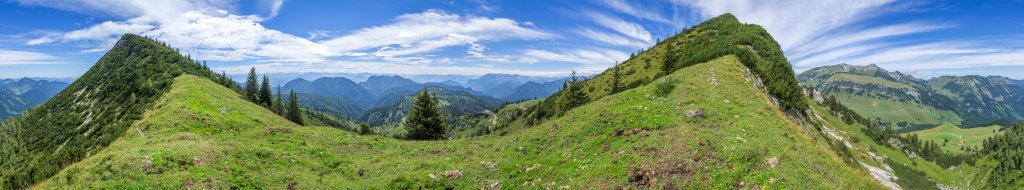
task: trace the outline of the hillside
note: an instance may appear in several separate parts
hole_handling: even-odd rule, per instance
[[[783,54],[779,45],[765,29],[755,24],[743,24],[731,14],[723,14],[687,29],[673,36],[658,42],[652,47],[632,54],[630,58],[604,72],[582,82],[581,86],[589,100],[595,100],[616,93],[612,87],[617,86],[622,90],[645,85],[667,74],[677,70],[713,60],[723,56],[734,55],[756,75],[774,101],[778,101],[780,107],[788,113],[799,114],[806,109],[807,105],[791,66]],[[531,110],[528,123],[533,124],[562,114],[556,108],[556,98],[549,98]],[[618,78],[613,75],[617,69],[620,74]],[[612,81],[618,81],[617,85]]]
[[[601,98],[542,124],[500,136],[494,135],[451,141],[403,141],[375,136],[360,136],[333,128],[297,126],[207,80],[187,75],[176,78],[172,88],[138,123],[140,130],[129,130],[111,146],[66,169],[56,176],[33,187],[38,189],[125,188],[339,188],[467,188],[496,187],[513,189],[556,188],[675,188],[698,189],[748,188],[837,189],[882,189],[863,169],[845,164],[824,145],[816,142],[814,135],[806,133],[773,104],[769,96],[749,80],[753,74],[732,55],[707,63],[690,66],[656,81],[673,83],[679,86],[665,97],[654,96],[655,85],[646,85]],[[686,111],[696,109],[704,110],[703,117],[686,117]],[[219,107],[226,107],[229,113],[221,121]]]
[[[1020,96],[1024,92],[1024,88],[1002,77],[960,76],[946,76],[925,80],[897,72],[890,72],[874,65],[862,66],[840,64],[815,68],[802,72],[798,77],[803,84],[812,86],[825,96],[836,96],[839,100],[858,113],[870,118],[876,118],[904,132],[929,128],[948,123],[970,127],[990,125],[999,120],[1011,121],[1024,119],[1024,97]]]
[[[200,63],[185,56],[162,43],[138,35],[126,34],[103,57],[75,82],[44,103],[25,112],[20,116],[9,121],[0,131],[0,165],[0,187],[10,189],[23,187],[51,176],[66,166],[104,149],[109,144],[120,137],[130,126],[133,122],[141,118],[144,111],[169,90],[174,77],[184,74],[191,74],[219,81],[228,81],[223,77],[219,77]]]

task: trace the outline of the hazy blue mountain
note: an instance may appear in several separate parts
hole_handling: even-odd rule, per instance
[[[58,93],[69,85],[68,83],[55,81],[41,80],[37,80],[29,78],[22,78],[20,79],[6,79],[0,80],[0,119],[4,119],[17,115],[21,112],[46,101]]]
[[[546,97],[560,90],[562,83],[566,80],[562,79],[564,80],[559,80],[541,83],[531,81],[517,87],[507,96],[503,97],[504,100],[513,102],[516,101],[533,99]]]
[[[456,81],[451,80],[448,80],[440,82],[442,84],[443,84],[454,86],[463,86],[463,84]]]
[[[319,78],[313,81],[309,81],[300,78],[289,82],[282,87],[283,92],[287,92],[293,90],[298,93],[304,93],[343,98],[353,101],[363,107],[370,106],[376,100],[375,95],[366,90],[364,87],[344,77],[325,77],[323,78]]]
[[[304,107],[314,110],[336,114],[376,124],[393,123],[400,121],[404,114],[404,110],[399,110],[394,106],[404,104],[409,102],[403,102],[425,88],[429,88],[434,92],[439,93],[439,98],[453,104],[445,105],[445,109],[451,110],[450,114],[454,117],[468,113],[476,113],[505,102],[500,99],[488,96],[481,92],[465,87],[449,83],[417,83],[394,74],[393,76],[372,76],[362,83],[356,83],[343,77],[335,77],[321,78],[311,81],[299,78],[288,82],[281,90],[285,91],[294,90],[300,94],[299,103]]]
[[[371,76],[365,81],[358,84],[363,87],[371,93],[377,96],[381,96],[387,91],[396,88],[414,86],[420,84],[408,79],[406,79],[396,75],[390,76]]]
[[[484,94],[495,97],[504,97],[510,95],[515,89],[517,87],[531,81],[533,79],[529,76],[506,74],[486,74],[478,78],[470,80],[466,82],[466,86],[478,91],[484,92]]]

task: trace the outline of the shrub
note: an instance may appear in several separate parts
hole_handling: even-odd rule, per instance
[[[666,78],[666,79],[659,83],[655,85],[655,88],[654,92],[656,96],[661,97],[665,97],[673,91],[676,85],[676,81],[672,78]]]

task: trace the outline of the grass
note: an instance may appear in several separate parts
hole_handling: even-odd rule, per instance
[[[888,87],[897,88],[910,89],[914,89],[910,85],[894,82],[883,78],[845,73],[836,73],[825,81],[848,81],[857,83],[876,84]]]
[[[977,149],[981,147],[984,140],[1002,133],[999,129],[1003,127],[996,125],[985,127],[979,127],[963,129],[951,124],[945,124],[934,128],[903,134],[917,134],[922,141],[930,141],[935,142],[942,146],[943,151],[955,153],[963,153],[958,142],[962,138],[966,147],[971,147]],[[948,143],[943,144],[948,141]]]
[[[944,123],[960,123],[962,119],[954,112],[947,110],[940,110],[932,107],[914,103],[907,103],[875,98],[864,96],[849,95],[841,93],[835,96],[842,100],[843,104],[858,113],[870,118],[877,117],[885,121],[894,122],[905,122],[915,124],[921,124],[940,125]]]
[[[883,188],[862,169],[845,164],[821,142],[801,130],[778,109],[764,92],[753,87],[746,77],[753,75],[733,56],[728,56],[711,62],[684,68],[671,75],[678,85],[670,94],[664,97],[654,96],[654,85],[644,86],[606,97],[575,109],[565,116],[528,128],[495,135],[447,141],[403,141],[377,136],[361,136],[334,128],[297,126],[207,80],[187,75],[177,78],[171,91],[160,99],[137,124],[140,130],[130,129],[110,146],[65,169],[55,176],[32,187],[36,189],[80,189],[263,188],[282,189],[287,187],[337,189],[473,188],[496,187],[515,189],[563,188],[576,189],[651,188],[716,189],[749,188],[785,189],[878,189]],[[692,118],[685,116],[690,110],[703,110],[704,116]],[[227,108],[227,114],[221,119],[220,107]],[[709,82],[709,78],[717,78],[715,85]],[[777,160],[774,166],[767,160]]]
[[[860,139],[858,140],[849,140],[856,159],[864,164],[884,169],[887,165],[895,170],[904,170],[902,171],[894,171],[897,175],[902,174],[904,175],[922,173],[929,179],[940,186],[964,189],[977,189],[983,185],[987,177],[987,170],[993,166],[987,159],[982,159],[976,164],[965,163],[951,168],[944,168],[932,162],[927,161],[920,158],[910,158],[903,152],[889,145],[885,142],[876,142],[866,135],[862,130],[864,126],[858,124],[854,125],[845,124],[839,119],[829,114],[826,107],[812,102],[812,110],[824,118],[824,125],[834,130],[841,136],[847,139]],[[905,188],[909,187],[922,188],[921,184],[899,184]],[[920,179],[920,176],[903,176],[907,178]],[[912,182],[921,180],[898,180],[902,182]],[[892,166],[896,163],[900,166]]]

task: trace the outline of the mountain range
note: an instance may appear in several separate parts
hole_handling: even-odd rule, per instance
[[[869,117],[892,123],[900,128],[917,129],[934,127],[946,123],[970,127],[991,125],[994,121],[1003,124],[1024,119],[1024,86],[1017,80],[996,76],[944,76],[926,80],[898,72],[890,72],[875,65],[860,66],[844,64],[814,68],[801,73],[798,77],[803,84],[815,87],[823,96],[835,96],[856,112]]]
[[[20,79],[0,79],[0,119],[4,119],[15,116],[28,109],[44,102],[52,97],[70,84],[58,81],[36,80],[29,78],[22,78]]]
[[[492,110],[502,103],[547,97],[561,88],[562,80],[537,83],[538,78],[519,75],[497,74],[488,74],[481,77],[469,80],[467,87],[450,80],[439,82],[419,83],[396,75],[386,76],[370,76],[365,81],[357,83],[344,77],[325,77],[310,81],[301,78],[290,81],[281,88],[282,91],[294,91],[299,93],[300,103],[305,107],[312,109],[337,113],[359,121],[368,122],[375,126],[396,126],[404,115],[411,103],[411,97],[417,92],[426,88],[437,95],[443,101],[441,105],[446,112],[449,122],[454,122],[455,118],[468,114],[480,113],[486,110]],[[487,89],[483,93],[474,89]]]

